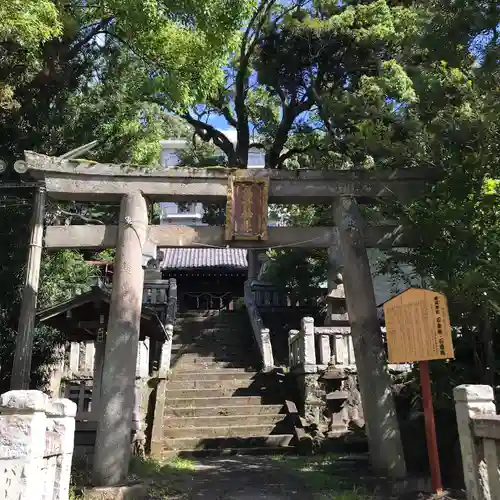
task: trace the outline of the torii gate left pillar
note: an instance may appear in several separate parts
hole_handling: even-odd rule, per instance
[[[110,486],[126,481],[131,450],[131,426],[133,413],[137,351],[139,339],[144,275],[142,264],[143,247],[147,239],[148,218],[146,201],[140,192],[134,192],[123,196],[121,203],[113,282],[103,367],[101,380],[99,413],[93,465],[93,485],[98,486]]]

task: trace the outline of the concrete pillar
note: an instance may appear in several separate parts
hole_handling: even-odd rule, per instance
[[[471,419],[475,416],[482,416],[495,415],[496,411],[493,388],[485,385],[460,385],[454,389],[454,394],[457,422],[466,490],[467,500],[483,500],[488,497],[485,488],[488,484],[486,463],[482,460],[482,440],[476,439],[471,426]]]
[[[166,332],[166,340],[162,345],[160,349],[158,376],[161,378],[166,378],[170,369],[171,361],[171,355],[173,335],[173,324],[167,324],[165,328]]]
[[[61,382],[64,374],[65,348],[64,344],[56,347],[56,355],[58,360],[51,368],[50,386],[49,388],[52,398],[59,398],[61,390]]]
[[[302,351],[300,354],[306,372],[308,368],[316,370],[316,355],[315,344],[314,321],[313,317],[303,317],[301,324],[301,329],[300,334],[302,337],[301,347]]]
[[[34,334],[34,325],[37,303],[43,240],[43,228],[46,193],[45,187],[38,187],[35,192],[32,218],[31,223],[31,230],[21,307],[11,379],[11,390],[21,390],[29,388]]]
[[[72,373],[75,374],[79,372],[79,366],[80,348],[80,344],[77,342],[71,342],[70,347],[69,364],[69,368]]]
[[[127,478],[131,450],[131,429],[134,400],[135,377],[143,291],[144,273],[142,265],[142,247],[146,240],[148,220],[146,201],[140,192],[134,192],[124,196],[121,203],[113,282],[101,386],[101,399],[96,439],[93,474],[93,485],[98,486],[110,486],[118,484]]]
[[[261,340],[262,344],[262,358],[264,367],[264,371],[268,371],[274,369],[274,358],[272,349],[271,336],[270,329],[266,328],[262,328],[260,331]]]
[[[332,359],[330,343],[330,339],[329,335],[319,335],[319,365],[328,365]]]
[[[406,475],[405,462],[394,400],[390,389],[391,383],[387,368],[387,364],[377,312],[372,279],[365,243],[365,229],[358,205],[353,197],[341,197],[334,202],[334,219],[339,232],[340,252],[340,259],[352,336],[357,367],[359,384],[365,416],[371,462],[375,470],[382,475],[401,478]]]
[[[149,364],[150,354],[149,349],[150,343],[150,339],[146,338],[144,341],[140,341],[138,345],[137,359],[136,364],[136,378],[147,378],[149,374]]]

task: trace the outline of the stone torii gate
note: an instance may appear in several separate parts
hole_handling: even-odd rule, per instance
[[[178,168],[166,170],[154,167],[145,169],[124,165],[101,164],[57,158],[26,152],[24,162],[16,162],[16,170],[41,182],[35,198],[31,240],[12,382],[14,388],[24,388],[29,381],[33,327],[40,270],[45,194],[56,200],[70,200],[90,202],[120,202],[119,226],[53,226],[46,229],[45,246],[50,249],[64,248],[97,249],[116,247],[116,259],[102,380],[101,402],[94,463],[94,482],[96,486],[119,484],[127,475],[130,450],[130,423],[132,419],[135,369],[144,274],[141,259],[145,243],[150,239],[159,247],[234,246],[265,249],[277,245],[329,249],[331,267],[342,272],[364,410],[366,415],[372,464],[378,470],[392,476],[405,476],[405,468],[399,429],[391,427],[395,414],[385,359],[381,358],[382,341],[366,247],[404,246],[409,243],[400,227],[379,226],[365,229],[357,202],[374,202],[376,198],[414,197],[423,192],[430,177],[429,170],[412,169],[386,172],[370,171],[283,171],[258,169],[236,170],[221,168]],[[228,178],[251,182],[265,182],[265,198],[261,208],[267,212],[267,202],[282,204],[331,204],[336,228],[301,228],[287,227],[267,228],[267,235],[231,241],[224,227],[148,226],[147,199],[153,201],[195,201],[208,203],[223,202],[228,199]]]

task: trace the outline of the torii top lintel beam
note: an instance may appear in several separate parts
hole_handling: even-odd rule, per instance
[[[158,166],[143,167],[128,165],[95,163],[84,160],[68,160],[25,151],[25,165],[17,169],[21,173],[27,173],[33,178],[45,182],[48,195],[54,199],[96,202],[118,201],[123,194],[138,190],[153,201],[177,201],[222,202],[226,200],[229,176],[236,175],[241,178],[269,178],[269,203],[293,203],[297,204],[328,203],[336,196],[354,196],[360,198],[396,197],[405,198],[418,196],[424,191],[429,181],[435,180],[435,174],[429,169],[414,168],[391,171],[357,170],[333,170],[329,171],[301,170],[290,171],[263,169],[251,169],[239,170],[220,167],[198,168],[165,168]]]

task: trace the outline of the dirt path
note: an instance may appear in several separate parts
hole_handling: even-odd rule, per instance
[[[193,462],[191,471],[186,470],[178,480],[175,487],[178,492],[167,496],[168,500],[186,499],[221,500],[252,500],[256,499],[269,500],[285,500],[290,499],[311,500],[315,499],[308,491],[306,484],[290,471],[286,470],[281,463],[269,457],[241,456],[223,458],[201,459]],[[155,499],[160,497],[150,497]]]
[[[387,486],[369,474],[368,456],[331,454],[323,457],[309,457],[287,456],[276,457],[262,456],[238,456],[192,460],[180,459],[164,463],[148,477],[152,480],[149,500],[291,500],[429,500],[434,496],[427,494],[394,492],[387,490]],[[456,500],[461,497],[452,496],[441,499]]]

